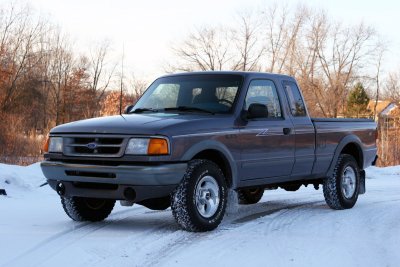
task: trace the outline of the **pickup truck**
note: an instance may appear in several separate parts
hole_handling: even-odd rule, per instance
[[[324,197],[328,206],[336,210],[353,208],[360,194],[365,192],[365,168],[374,164],[376,157],[376,125],[374,121],[365,119],[332,119],[310,118],[299,87],[294,78],[285,75],[251,72],[195,72],[163,76],[152,83],[135,105],[127,107],[122,115],[89,119],[60,125],[51,130],[45,147],[46,151],[41,167],[49,185],[60,195],[63,208],[70,218],[77,221],[103,221],[111,212],[117,200],[124,206],[130,206],[136,203],[154,210],[163,210],[171,207],[173,216],[182,229],[189,231],[209,231],[217,228],[225,214],[229,192],[236,192],[240,204],[255,204],[262,198],[265,189],[282,188],[289,191],[296,191],[303,185],[312,185],[317,189],[322,185]]]

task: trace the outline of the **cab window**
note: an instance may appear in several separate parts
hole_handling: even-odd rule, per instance
[[[298,117],[306,116],[306,110],[304,102],[299,89],[295,82],[288,81],[283,81],[283,86],[287,94],[289,102],[290,109],[293,116]]]
[[[254,103],[261,104],[265,105],[268,110],[268,118],[282,118],[281,108],[279,99],[275,85],[271,80],[253,80],[250,84],[247,93],[245,101],[245,110],[248,110],[249,106]]]

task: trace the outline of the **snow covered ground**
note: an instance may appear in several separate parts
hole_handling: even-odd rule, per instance
[[[138,205],[128,208],[117,205],[110,217],[105,222],[95,223],[85,223],[73,222],[64,214],[58,196],[48,186],[38,187],[45,181],[38,164],[22,167],[0,164],[0,187],[7,190],[8,196],[0,196],[0,266],[163,266],[308,266],[363,266],[400,266],[400,167],[378,168],[372,167],[367,170],[367,193],[361,196],[353,210],[335,211],[328,208],[323,199],[322,190],[316,191],[311,187],[303,188],[296,192],[286,192],[282,190],[266,191],[260,203],[248,206],[240,206],[237,212],[228,215],[216,231],[205,233],[191,233],[180,230],[174,220],[169,209],[165,211],[152,211]]]

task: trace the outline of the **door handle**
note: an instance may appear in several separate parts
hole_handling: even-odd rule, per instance
[[[285,135],[289,135],[290,134],[292,129],[290,128],[283,128],[283,134]]]

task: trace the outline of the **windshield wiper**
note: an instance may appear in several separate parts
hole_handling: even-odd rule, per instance
[[[165,108],[164,111],[194,111],[206,113],[212,114],[214,115],[215,113],[211,111],[208,110],[195,107],[187,106],[177,106],[179,107],[175,107]]]
[[[136,113],[149,112],[153,112],[155,113],[160,111],[158,109],[148,108],[138,108],[134,110],[129,113]]]

